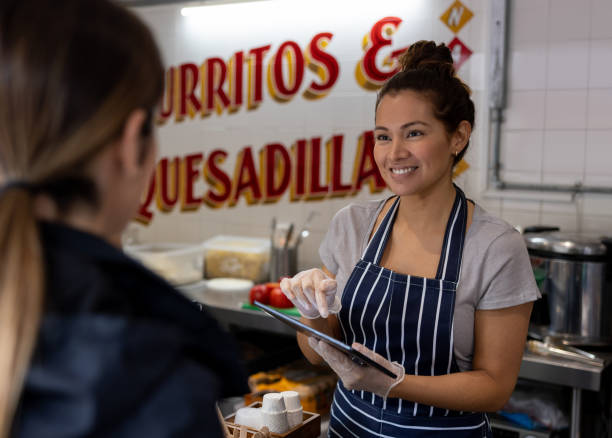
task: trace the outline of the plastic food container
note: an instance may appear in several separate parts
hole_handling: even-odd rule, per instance
[[[253,281],[244,279],[228,278],[215,278],[206,281],[206,289],[204,293],[204,303],[228,306],[237,306],[242,302],[248,301],[249,296],[249,292],[254,285]]]
[[[144,265],[174,285],[181,285],[200,281],[203,279],[204,267],[204,249],[202,245],[175,243],[158,243],[127,246],[123,250],[130,256],[138,260]]]
[[[247,279],[257,283],[267,280],[269,268],[270,243],[268,239],[223,235],[218,235],[204,242],[205,254],[206,278],[238,278]]]

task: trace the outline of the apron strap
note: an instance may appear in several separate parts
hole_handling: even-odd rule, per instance
[[[381,259],[393,226],[394,219],[398,209],[400,196],[397,196],[396,199],[386,214],[383,220],[379,225],[374,235],[368,244],[362,256],[362,260],[375,264],[379,264]]]
[[[449,219],[447,223],[441,254],[435,279],[454,282],[458,282],[460,271],[467,219],[467,200],[462,190],[454,184],[456,195]],[[391,207],[376,230],[374,235],[368,244],[362,256],[362,260],[376,265],[380,264],[381,259],[392,229],[399,205],[400,196],[397,196]]]
[[[447,225],[444,238],[440,260],[435,278],[456,283],[459,279],[463,248],[465,236],[467,219],[467,201],[463,192],[460,188],[454,185],[456,192],[456,196]]]

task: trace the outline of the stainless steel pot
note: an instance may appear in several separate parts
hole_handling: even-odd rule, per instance
[[[539,283],[543,298],[543,303],[547,303],[548,313],[547,330],[548,334],[567,344],[580,345],[612,345],[612,287],[610,283],[612,279],[612,247],[607,240],[583,235],[554,232],[548,233],[525,234],[526,243],[534,271],[541,279]]]

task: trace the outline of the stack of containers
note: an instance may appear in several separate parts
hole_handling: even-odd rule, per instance
[[[269,393],[264,395],[261,409],[249,407],[239,409],[236,413],[235,419],[235,423],[259,430],[264,426],[268,427],[270,432],[278,434],[283,434],[301,424],[303,420],[303,409],[301,405],[298,392],[293,391],[285,391],[281,393]]]
[[[285,391],[281,393],[283,397],[287,411],[287,416],[288,424],[290,429],[302,423],[303,419],[303,410],[300,401],[298,393],[295,391]]]
[[[286,408],[282,394],[278,393],[270,393],[264,395],[261,410],[262,422],[264,426],[267,426],[270,432],[282,434],[286,432],[289,428]]]

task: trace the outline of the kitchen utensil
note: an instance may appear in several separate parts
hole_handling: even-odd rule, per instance
[[[526,344],[528,351],[537,354],[547,356],[553,356],[562,358],[581,362],[590,365],[601,367],[603,367],[605,361],[589,353],[577,349],[569,350],[565,347],[556,345],[552,345],[536,340],[528,340]]]
[[[297,246],[290,244],[292,236],[294,233],[294,224],[282,224],[285,226],[278,226],[279,231],[282,231],[282,237],[277,240],[276,244],[271,247],[270,252],[270,261],[269,280],[272,282],[278,282],[281,277],[286,276],[294,276],[297,272]]]
[[[606,245],[604,239],[590,235],[555,232],[546,233],[530,233],[524,235],[533,268],[540,275],[540,287],[543,297],[540,303],[545,305],[539,323],[545,326],[545,334],[554,337],[560,344],[585,345],[612,345],[612,301],[609,296],[612,291],[612,247]]]
[[[555,347],[578,354],[585,357],[593,360],[600,361],[603,363],[603,359],[599,358],[594,354],[584,350],[574,347],[570,345],[565,345],[563,339],[559,339],[553,336],[548,335],[544,335],[533,330],[529,330],[528,337],[532,338],[545,344],[550,346]]]
[[[289,246],[289,243],[291,239],[293,232],[294,228],[294,224],[292,223],[291,223],[288,229],[283,247],[284,247],[285,251]]]
[[[272,217],[271,224],[271,232],[270,243],[272,247],[275,245],[275,241],[276,229],[277,224],[276,217]]]
[[[311,211],[296,237],[296,241],[295,244],[296,246],[300,245],[303,239],[307,237],[310,233],[310,228],[309,230],[310,223],[315,216],[316,216],[317,212],[313,211]]]

